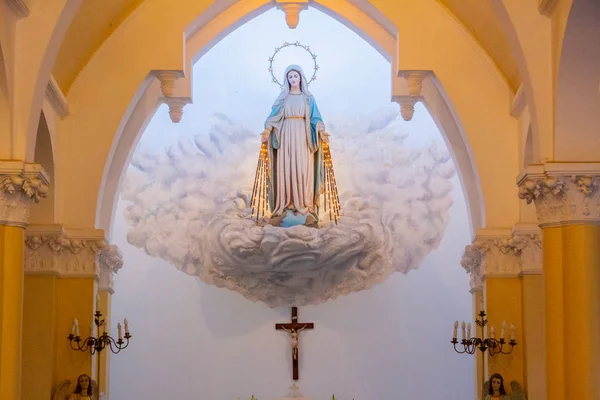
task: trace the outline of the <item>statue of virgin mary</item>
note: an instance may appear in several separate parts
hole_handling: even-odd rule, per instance
[[[269,208],[271,212],[270,224],[277,226],[305,225],[312,226],[317,225],[320,196],[323,192],[324,173],[323,168],[323,142],[329,142],[329,134],[325,132],[325,126],[315,100],[308,88],[308,82],[302,68],[296,65],[290,65],[285,71],[283,90],[274,103],[270,114],[265,123],[265,129],[261,135],[261,140],[267,143],[270,164],[269,185]]]

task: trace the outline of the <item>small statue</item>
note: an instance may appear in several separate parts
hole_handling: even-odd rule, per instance
[[[495,373],[490,376],[489,383],[486,385],[484,385],[484,389],[487,385],[487,391],[484,391],[485,395],[485,400],[511,400],[511,397],[507,395],[503,383],[504,379],[499,373]]]
[[[512,392],[511,391],[510,399],[513,400],[527,400],[525,393],[523,391],[519,382],[515,380],[512,380],[510,384]]]
[[[99,400],[98,392],[98,388],[95,381],[94,381],[86,374],[81,374],[78,378],[76,387],[73,393],[69,395],[69,389],[71,382],[70,380],[63,380],[58,386],[53,395],[52,400]]]
[[[284,328],[282,329],[287,332],[291,335],[291,342],[293,358],[295,360],[297,360],[298,352],[299,333],[304,329],[306,328],[304,327],[299,330],[294,329],[293,327],[290,331]]]

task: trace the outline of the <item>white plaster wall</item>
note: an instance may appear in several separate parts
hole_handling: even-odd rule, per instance
[[[151,258],[126,242],[127,226],[123,213],[126,203],[120,201],[117,207],[112,236],[112,241],[124,251],[125,267],[117,274],[113,302],[113,323],[128,316],[134,338],[129,348],[111,359],[111,399],[228,399],[247,398],[253,394],[262,400],[286,396],[291,382],[290,338],[274,329],[274,323],[289,321],[289,309],[271,309],[261,303],[251,303],[236,293],[206,285],[178,271],[163,260]],[[464,197],[458,179],[454,177],[454,203],[445,237],[437,250],[427,256],[418,270],[405,275],[396,274],[371,290],[353,294],[318,306],[299,308],[300,320],[316,322],[316,330],[301,334],[300,385],[303,394],[312,398],[366,399],[385,398],[472,398],[474,359],[470,356],[455,354],[450,343],[453,320],[468,319],[472,313],[468,277],[459,265],[465,244],[471,241]],[[279,11],[273,10],[245,25],[222,41],[195,66],[194,106],[188,106],[181,125],[170,125],[165,107],[161,107],[147,129],[139,147],[158,151],[181,136],[206,129],[206,118],[213,110],[220,110],[260,131],[263,118],[278,89],[267,81],[266,59],[279,40],[253,37],[263,31],[277,39],[309,43],[318,54],[322,68],[319,79],[312,88],[324,116],[365,111],[389,100],[389,64],[373,49],[346,28],[315,11],[303,13],[300,28],[291,35],[285,28]],[[407,146],[420,146],[432,139],[442,141],[434,123],[420,105],[412,122],[403,125],[411,134]],[[244,72],[244,86],[231,73]],[[238,64],[228,63],[226,57],[236,57]],[[321,39],[325,29],[332,41]],[[225,104],[236,106],[226,110]]]

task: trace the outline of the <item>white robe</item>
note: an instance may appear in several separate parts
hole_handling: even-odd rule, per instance
[[[314,194],[314,165],[313,154],[310,150],[307,140],[305,115],[307,105],[303,94],[289,94],[283,106],[283,122],[280,126],[280,131],[278,135],[279,145],[277,152],[276,172],[277,180],[277,187],[276,200],[273,211],[273,216],[280,215],[287,209],[296,210],[304,215],[313,210]]]

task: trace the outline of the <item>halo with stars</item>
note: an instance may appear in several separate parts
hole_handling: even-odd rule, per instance
[[[283,91],[284,85],[275,77],[274,72],[273,63],[278,53],[284,49],[292,47],[303,48],[311,56],[313,63],[313,73],[312,77],[308,80],[307,84],[309,85],[317,79],[317,71],[319,70],[319,66],[317,63],[317,55],[311,51],[309,46],[301,44],[301,43],[297,41],[293,43],[288,42],[284,42],[281,46],[276,47],[274,53],[269,59],[269,68],[268,70],[272,78],[272,82],[278,84]]]

